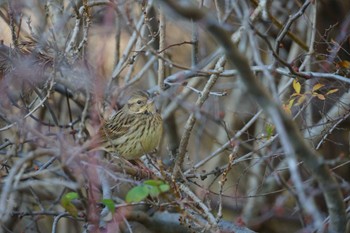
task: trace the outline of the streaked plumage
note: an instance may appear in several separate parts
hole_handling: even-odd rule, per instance
[[[101,128],[99,133],[102,140],[103,147],[106,151],[114,153],[129,160],[138,158],[145,154],[153,151],[158,145],[162,135],[162,120],[160,114],[157,112],[153,101],[148,93],[143,91],[138,91],[133,94],[125,105],[119,111],[109,118]]]

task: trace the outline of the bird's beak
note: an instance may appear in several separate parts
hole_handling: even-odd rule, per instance
[[[152,97],[151,99],[147,100],[147,105],[154,103],[154,99]]]
[[[148,100],[147,101],[147,106],[149,106],[149,111],[153,112],[151,113],[156,113],[157,111],[156,104],[155,106],[154,99],[152,98]]]

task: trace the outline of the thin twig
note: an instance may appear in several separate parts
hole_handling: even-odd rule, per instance
[[[302,16],[309,5],[310,5],[311,1],[309,0],[307,0],[303,5],[298,11],[297,13],[296,13],[292,16],[290,16],[282,31],[279,34],[275,42],[275,49],[272,51],[275,51],[278,56],[281,42],[289,30],[295,20],[296,20],[301,16]]]
[[[178,177],[178,176],[181,171],[181,167],[182,167],[186,152],[187,152],[187,146],[189,142],[190,135],[196,121],[196,118],[194,113],[192,113],[189,117],[186,123],[184,128],[184,132],[180,141],[179,150],[176,160],[173,172],[173,177]],[[195,105],[199,108],[203,105],[207,98],[208,98],[210,90],[216,82],[220,76],[216,74],[212,75],[206,84],[201,94],[197,100]],[[226,57],[221,57],[217,63],[215,67],[215,69],[219,71],[222,70],[224,65],[226,61]]]
[[[18,46],[18,39],[16,31],[15,19],[14,10],[12,6],[12,1],[8,0],[7,2],[8,6],[9,21],[9,25],[11,30],[12,42],[15,48],[19,47]]]
[[[49,149],[37,149],[39,150],[30,152],[24,157],[18,160],[15,164],[11,169],[10,172],[5,179],[0,198],[0,223],[3,224],[5,223],[10,213],[14,203],[13,201],[14,195],[11,195],[12,189],[13,189],[14,181],[15,177],[25,164],[39,157],[50,154],[55,154],[56,152],[55,150]]]
[[[59,221],[62,217],[69,216],[69,214],[67,213],[62,213],[58,215],[57,215],[54,219],[52,227],[52,229],[51,233],[56,233],[57,227],[57,225]]]
[[[185,18],[200,21],[201,23],[221,45],[225,51],[226,55],[230,62],[236,66],[242,81],[245,85],[249,93],[257,102],[269,115],[272,119],[280,136],[281,142],[286,154],[292,177],[292,179],[295,184],[297,191],[302,202],[306,202],[305,210],[312,216],[314,216],[314,222],[317,229],[322,229],[322,220],[319,215],[312,215],[318,213],[315,204],[306,199],[304,190],[297,166],[297,157],[303,160],[307,168],[311,170],[313,175],[317,181],[324,195],[330,216],[330,231],[339,232],[344,232],[346,223],[345,213],[345,209],[341,192],[338,183],[331,174],[329,169],[321,158],[321,156],[308,145],[303,138],[294,122],[284,113],[282,108],[273,100],[271,96],[255,76],[251,70],[248,62],[245,57],[241,54],[232,42],[230,34],[211,17],[202,11],[191,7],[183,7],[171,0],[164,0],[163,3],[167,5],[170,9]]]
[[[181,183],[179,185],[180,190],[188,195],[204,212],[204,214],[208,221],[212,230],[215,232],[219,231],[218,230],[217,220],[216,219],[213,215],[208,207],[191,191],[188,187]]]
[[[160,56],[164,56],[165,43],[166,31],[166,19],[165,14],[162,9],[162,7],[160,7],[159,26],[159,46],[158,50],[163,52],[160,52],[159,54]],[[158,58],[158,85],[160,90],[163,91],[165,88],[164,80],[165,76],[165,72],[164,61],[163,59]]]
[[[128,43],[125,49],[123,54],[118,63],[114,69],[111,76],[111,80],[112,80],[118,77],[118,76],[121,72],[125,66],[125,63],[127,60],[131,51],[135,44],[138,37],[138,33],[141,29],[142,25],[143,26],[145,18],[144,14],[142,14],[137,24],[135,29],[136,29],[133,33],[131,37],[128,41]],[[148,4],[146,8],[146,12],[149,11],[151,4],[152,0],[151,2],[148,2]],[[108,86],[110,86],[111,83],[110,82]]]
[[[323,143],[327,138],[339,124],[346,120],[350,115],[350,111],[340,119],[331,127],[330,128],[322,137],[322,138],[319,142],[315,148],[316,150],[320,150],[319,149]]]

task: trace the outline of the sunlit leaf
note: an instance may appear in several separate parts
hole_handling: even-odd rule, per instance
[[[324,86],[324,84],[318,83],[314,85],[312,89],[312,92],[314,92],[318,90]]]
[[[296,93],[300,94],[301,89],[301,85],[295,78],[293,81],[293,89],[294,89]]]
[[[140,185],[135,187],[130,190],[129,191],[126,196],[126,199],[125,199],[127,203],[138,202],[142,201],[147,198],[147,197],[149,194],[149,189],[144,185]]]
[[[338,91],[340,89],[333,89],[329,90],[326,94],[327,95],[332,94]]]

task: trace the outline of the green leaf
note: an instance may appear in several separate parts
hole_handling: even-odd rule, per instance
[[[170,186],[167,184],[161,184],[159,187],[159,188],[162,193],[166,192],[170,190]]]
[[[77,217],[78,215],[78,211],[74,204],[73,205],[71,201],[79,198],[78,194],[75,192],[70,192],[62,196],[60,203],[63,208],[71,215],[74,217]]]
[[[101,202],[108,208],[110,212],[114,213],[115,211],[115,205],[112,199],[103,199]]]
[[[269,140],[274,133],[275,128],[274,125],[270,124],[268,124],[265,126],[265,130],[267,134],[267,137]]]
[[[79,197],[79,195],[75,192],[70,192],[66,194],[62,197],[65,198],[66,198],[70,200],[70,201],[76,199],[80,198]]]
[[[161,193],[166,192],[170,190],[170,186],[168,184],[161,180],[148,180],[144,182],[145,185],[149,185],[155,187],[154,189],[152,188],[150,188],[150,195],[153,197],[159,196],[160,194]]]
[[[71,215],[76,218],[78,215],[78,211],[76,207],[70,202],[63,205],[61,202],[61,204],[66,211]]]
[[[149,194],[151,197],[155,197],[159,196],[160,192],[159,188],[157,187],[159,186],[152,186],[148,185],[146,186],[148,189]]]
[[[144,184],[154,186],[159,186],[165,183],[163,182],[165,181],[159,180],[147,180],[143,182]]]
[[[125,200],[129,203],[134,202],[139,202],[147,198],[148,194],[152,197],[158,197],[161,193],[166,192],[170,190],[170,186],[168,184],[161,180],[146,180],[142,184],[135,187],[130,190],[129,191],[126,196]]]
[[[139,202],[145,199],[149,194],[149,190],[145,185],[141,185],[133,188],[127,193],[126,198],[125,198],[127,203],[135,202]]]

